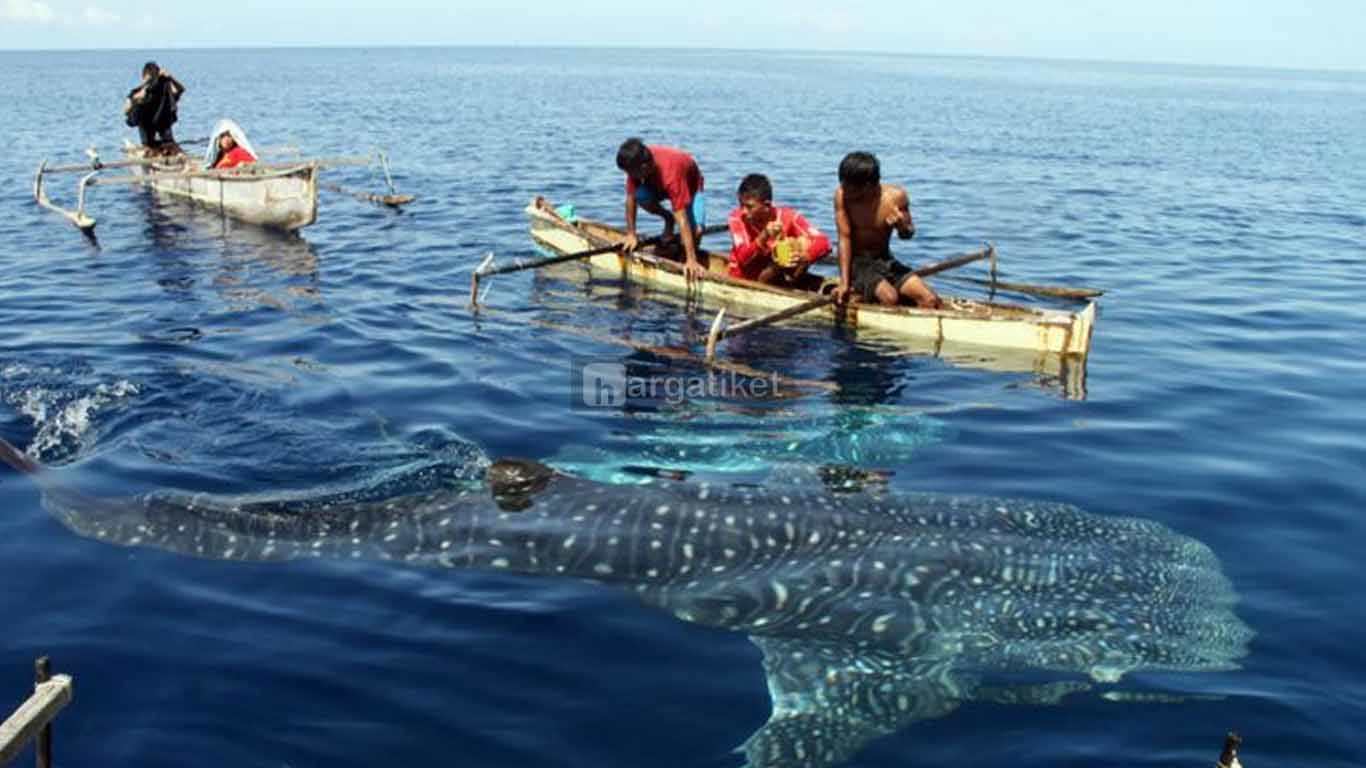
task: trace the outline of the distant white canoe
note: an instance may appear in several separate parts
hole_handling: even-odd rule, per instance
[[[193,160],[184,154],[167,158],[151,158],[152,164],[134,166],[133,172],[146,178],[148,186],[160,194],[189,201],[247,223],[288,231],[296,230],[316,222],[318,209],[318,165],[310,163],[284,167],[247,165],[221,170],[196,170]],[[141,147],[125,148],[125,155],[130,159],[147,160]]]
[[[317,222],[320,187],[394,210],[414,201],[414,196],[397,193],[388,169],[387,156],[381,152],[368,156],[311,159],[276,164],[260,162],[227,169],[208,168],[184,152],[172,156],[149,155],[144,148],[126,142],[122,160],[104,163],[93,150],[86,150],[91,162],[50,167],[45,160],[35,174],[33,195],[39,205],[62,216],[90,237],[97,221],[86,212],[86,197],[90,187],[119,184],[149,187],[161,196],[183,200],[247,223],[278,230],[294,231]],[[367,166],[377,161],[388,185],[388,194],[373,194],[319,181],[319,173],[326,168]],[[79,174],[76,208],[66,208],[53,202],[47,194],[47,180],[57,174]],[[112,169],[126,169],[122,175],[108,176],[102,174]]]

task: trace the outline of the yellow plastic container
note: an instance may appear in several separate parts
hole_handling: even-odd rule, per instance
[[[798,249],[798,244],[793,238],[783,238],[778,240],[775,244],[772,257],[775,264],[784,268],[795,266],[799,260]]]

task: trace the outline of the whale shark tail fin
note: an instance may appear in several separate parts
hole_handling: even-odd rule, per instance
[[[27,474],[36,474],[42,471],[42,467],[31,459],[25,454],[0,437],[0,459],[18,471]]]

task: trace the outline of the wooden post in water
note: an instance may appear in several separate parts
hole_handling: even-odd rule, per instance
[[[38,735],[35,746],[35,752],[37,768],[51,768],[52,762],[52,727],[50,721],[43,725]],[[42,656],[35,660],[35,691],[41,685],[48,682],[51,678],[51,668],[49,656]]]
[[[1241,743],[1242,739],[1236,732],[1230,731],[1226,736],[1223,748],[1217,764],[1216,768],[1242,768],[1237,756],[1237,751]]]

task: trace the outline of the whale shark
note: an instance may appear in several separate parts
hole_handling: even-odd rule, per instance
[[[74,532],[117,545],[155,547],[200,557],[242,560],[354,557],[584,579],[632,591],[644,602],[689,622],[745,633],[760,650],[772,705],[769,718],[738,749],[750,768],[839,765],[853,758],[868,742],[918,721],[944,716],[969,700],[1045,704],[1141,670],[1215,671],[1236,669],[1254,635],[1235,613],[1236,594],[1207,545],[1151,520],[1093,514],[1065,504],[879,491],[833,493],[819,483],[772,488],[684,482],[626,486],[586,480],[522,458],[492,462],[474,479],[434,491],[376,499],[346,493],[295,498],[219,497],[158,491],[126,500],[90,499],[0,439],[0,459],[38,481],[46,507]]]

